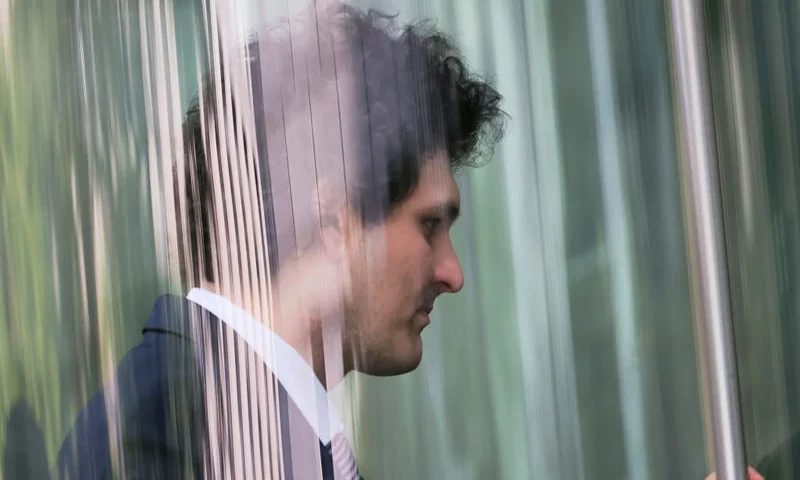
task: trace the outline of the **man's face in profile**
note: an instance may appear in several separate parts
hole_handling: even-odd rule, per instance
[[[361,14],[342,4],[320,18],[318,13],[303,17],[282,29],[267,29],[249,56],[251,70],[263,73],[253,91],[262,93],[256,106],[257,134],[266,133],[265,149],[271,214],[264,229],[273,235],[270,265],[279,266],[277,284],[280,323],[286,324],[287,335],[305,336],[310,329],[317,344],[319,335],[336,346],[324,350],[337,364],[342,357],[344,373],[354,370],[376,375],[397,375],[416,369],[422,358],[421,332],[429,323],[434,301],[442,293],[460,291],[464,278],[450,239],[450,228],[460,209],[460,193],[451,169],[477,166],[471,161],[502,137],[504,113],[499,108],[501,97],[493,87],[470,74],[459,53],[445,36],[424,26],[395,29],[393,18]],[[220,228],[216,237],[225,240],[227,232]],[[313,28],[302,28],[308,20]]]
[[[361,230],[360,239],[348,248],[352,282],[352,293],[347,319],[351,348],[355,349],[356,369],[369,374],[382,376],[406,373],[416,368],[421,361],[422,351],[421,331],[431,322],[429,316],[437,296],[447,292],[456,293],[463,287],[463,273],[450,239],[450,228],[460,210],[460,194],[447,158],[443,152],[428,158],[421,168],[418,185],[409,196],[395,207],[384,223]]]

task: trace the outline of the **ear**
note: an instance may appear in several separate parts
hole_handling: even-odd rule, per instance
[[[338,260],[342,260],[354,251],[360,251],[363,240],[363,223],[358,215],[347,204],[340,204],[335,211],[321,217],[321,235],[323,247],[327,254]]]
[[[323,217],[323,221],[321,231],[321,238],[323,249],[326,255],[335,260],[340,261],[345,258],[346,250],[346,245],[345,238],[340,227],[337,222],[326,221]]]

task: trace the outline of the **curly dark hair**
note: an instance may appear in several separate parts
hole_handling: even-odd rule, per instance
[[[256,148],[260,164],[264,212],[273,273],[285,254],[277,255],[275,218],[270,195],[276,181],[269,167],[275,159],[267,159],[267,145],[285,135],[287,113],[299,109],[308,111],[315,103],[337,94],[330,89],[333,82],[340,90],[345,81],[350,94],[346,106],[354,120],[349,127],[357,141],[341,151],[355,171],[348,172],[347,199],[366,225],[378,224],[412,193],[418,184],[421,166],[435,153],[446,151],[452,170],[478,166],[490,159],[493,147],[502,137],[507,116],[500,106],[503,97],[486,81],[471,72],[453,41],[428,21],[399,26],[395,16],[372,10],[364,12],[340,2],[284,21],[248,43],[256,132]],[[216,83],[212,74],[206,78],[205,85],[187,112],[184,128],[188,172],[185,188],[190,249],[192,265],[199,265],[206,280],[213,281],[213,246],[216,242],[212,204],[213,183],[209,177],[208,157],[209,141],[217,133],[202,130],[212,122],[222,122],[224,116],[236,119],[234,104],[222,104],[223,111],[219,113],[214,91],[224,91],[225,76],[218,72]],[[321,66],[295,59],[298,51],[333,52],[334,65],[323,65],[320,58],[309,56]]]

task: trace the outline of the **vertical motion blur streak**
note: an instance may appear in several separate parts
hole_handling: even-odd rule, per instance
[[[796,140],[800,115],[800,9],[793,0],[707,2],[680,24],[670,17],[672,3],[661,0],[492,0],[316,0],[0,0],[0,479],[137,476],[152,478],[352,478],[565,479],[572,480],[704,478],[714,468],[713,445],[732,453],[716,458],[720,474],[740,474],[744,459],[772,480],[800,473],[800,369],[797,277],[800,266],[800,143]],[[708,91],[700,124],[689,122],[680,58],[669,42],[706,31]],[[681,163],[697,135],[716,141],[721,206],[707,189],[683,203],[680,177],[700,178]],[[734,330],[695,331],[692,288],[700,282],[722,295],[708,319],[732,317]],[[685,211],[721,207],[725,222],[713,215],[699,260],[693,220]],[[716,378],[741,389],[703,410]],[[743,425],[711,438],[710,425],[734,424],[738,405]],[[698,266],[721,266],[712,285]],[[371,7],[397,17],[365,16]],[[736,340],[735,357],[721,347]],[[700,152],[713,159],[711,143]]]

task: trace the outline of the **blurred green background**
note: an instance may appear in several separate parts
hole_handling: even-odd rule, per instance
[[[432,18],[459,41],[473,68],[494,78],[513,122],[492,163],[460,177],[465,216],[453,232],[467,280],[463,293],[441,300],[425,339],[426,358],[418,371],[395,379],[351,376],[338,393],[354,430],[361,471],[368,478],[485,478],[643,479],[703,478],[709,468],[691,304],[679,180],[666,5],[656,0],[497,0],[359,1],[353,3],[400,13],[400,19]],[[176,290],[163,210],[163,169],[176,149],[170,139],[204,69],[210,10],[216,9],[234,39],[267,18],[254,18],[253,11],[289,12],[288,2],[177,0],[152,1],[0,0],[0,448],[7,477],[10,457],[44,447],[50,465],[76,414],[140,337],[140,331],[158,294]],[[707,13],[714,107],[748,462],[755,463],[800,427],[797,273],[800,269],[798,102],[798,5],[790,1],[710,2]]]

